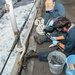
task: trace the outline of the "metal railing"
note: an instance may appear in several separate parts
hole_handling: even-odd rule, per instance
[[[12,46],[10,50],[10,52],[6,60],[4,65],[3,66],[2,71],[1,69],[0,75],[2,74],[5,67],[7,63],[9,58],[15,47],[19,40],[21,32],[22,32],[24,27],[25,27],[26,23],[28,20],[32,10],[34,6],[37,1],[35,1],[34,4],[31,9],[29,13],[29,14],[25,20],[25,21],[18,34],[14,41]]]

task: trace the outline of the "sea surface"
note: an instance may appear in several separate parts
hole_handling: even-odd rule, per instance
[[[10,50],[12,46],[14,39],[15,39],[12,28],[9,15],[9,12],[7,13],[1,18],[0,19],[0,73],[1,71],[3,66],[10,52]],[[19,31],[22,26],[25,20],[31,9],[33,5],[33,2],[35,1],[31,0],[21,0],[21,1],[14,4],[14,13],[16,20],[16,21],[17,24]],[[10,75],[12,69],[15,62],[15,60],[17,56],[18,53],[15,48],[11,55],[9,60],[2,74],[3,75]],[[26,30],[27,32],[28,25],[26,25],[20,37],[21,38],[21,42],[23,42],[25,36]],[[5,0],[0,0],[0,10],[1,10],[5,3]]]
[[[31,3],[35,1],[33,0],[22,0],[19,2],[17,3],[16,1],[18,0],[12,0],[15,5],[18,6],[22,4],[22,5],[26,5]],[[3,7],[6,2],[6,0],[0,0],[0,9],[4,8]],[[18,4],[15,4],[16,3]]]

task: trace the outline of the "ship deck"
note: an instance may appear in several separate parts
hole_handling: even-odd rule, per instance
[[[37,59],[39,58],[32,58],[34,59],[30,59],[28,62],[27,68],[22,70],[21,75],[56,75],[50,72],[48,62],[41,62]],[[33,36],[36,35],[41,37],[43,36],[40,36],[40,35],[36,33],[36,26],[34,26],[32,30],[32,34],[30,36],[28,50],[32,50],[30,49],[36,50],[36,52],[38,52],[43,51],[41,52],[46,51],[51,51],[56,49],[57,47],[50,48],[48,47],[50,44],[50,42],[44,43],[42,45],[38,45],[34,40]],[[75,1],[73,0],[69,1],[71,0],[66,1],[64,0],[59,0],[59,2],[63,3],[65,7],[66,11],[66,15],[72,22],[75,21],[75,15],[74,17],[75,13],[74,11],[75,9]],[[61,74],[58,75],[65,75],[65,66]]]

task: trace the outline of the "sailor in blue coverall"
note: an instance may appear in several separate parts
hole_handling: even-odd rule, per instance
[[[65,53],[67,57],[68,56],[72,54],[75,54],[75,22],[73,23],[72,21],[72,23],[69,21],[70,20],[65,17],[59,17],[57,21],[55,23],[56,26],[61,29],[61,30],[65,33],[60,36],[55,36],[57,37],[53,36],[51,38],[52,42],[54,45],[58,45],[61,49],[60,51],[64,53],[64,55]],[[44,52],[40,52],[38,53],[38,57],[40,61],[47,61],[47,59],[42,57],[45,55],[46,56],[47,55],[51,52],[50,51],[46,52],[48,51]]]
[[[42,29],[45,33],[49,33],[47,32],[52,33],[54,29],[54,25],[55,27],[54,23],[59,17],[67,15],[65,13],[65,9],[63,5],[64,4],[60,4],[62,3],[55,1],[57,0],[46,0],[45,4],[46,8],[46,11],[44,17],[44,25],[42,25]],[[36,36],[34,36],[35,41],[39,44],[41,44],[45,42],[48,42],[50,39],[46,37],[46,36],[42,38],[42,39]],[[47,23],[49,19],[51,20],[47,26]],[[48,5],[49,7],[47,7],[47,4],[48,2],[50,4]],[[50,5],[51,6],[49,6],[49,5]],[[56,32],[56,34],[57,34],[57,33]],[[39,41],[39,39],[40,39],[40,40]],[[47,3],[46,3],[46,2],[47,2]]]
[[[50,31],[50,28],[52,31],[53,27],[52,29],[53,25],[52,27],[54,21],[55,21],[61,16],[65,16],[66,14],[65,13],[65,9],[62,3],[56,1],[52,2],[55,3],[53,8],[52,9],[50,8],[52,10],[46,10],[44,17],[44,27],[43,25],[44,28],[43,29],[47,30],[45,31]],[[52,20],[52,24],[51,26],[51,22],[48,27],[45,26],[47,23],[49,19]],[[51,2],[52,0],[49,1]]]
[[[65,33],[60,36],[57,36],[57,37],[51,37],[51,39],[54,45],[57,45],[58,44],[58,46],[60,46],[63,49],[63,52],[67,53],[67,57],[69,54],[74,54],[75,53],[75,37],[74,36],[75,36],[75,33],[74,32],[75,32],[75,24],[70,22],[66,17],[61,17],[59,19],[60,22],[55,25],[59,25],[59,28]],[[62,26],[60,26],[61,24]],[[64,26],[62,27],[62,26]],[[56,21],[57,22],[57,21]],[[60,41],[60,42],[59,41]]]

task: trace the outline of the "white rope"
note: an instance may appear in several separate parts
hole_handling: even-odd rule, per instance
[[[34,25],[38,26],[39,25],[43,25],[44,23],[44,19],[41,17],[39,17],[35,19]]]

